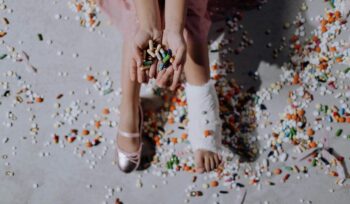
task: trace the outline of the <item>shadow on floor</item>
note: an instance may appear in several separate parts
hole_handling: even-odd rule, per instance
[[[221,116],[224,122],[223,128],[224,138],[224,142],[234,153],[239,155],[242,161],[253,162],[259,157],[259,144],[257,138],[258,134],[256,130],[258,126],[255,115],[256,102],[257,98],[256,91],[260,89],[261,81],[257,73],[261,62],[265,62],[276,65],[279,67],[290,60],[289,52],[290,52],[288,39],[294,33],[293,22],[287,20],[295,19],[294,15],[300,11],[301,6],[304,1],[300,0],[293,1],[283,0],[249,0],[245,1],[233,0],[212,0],[209,5],[210,15],[213,22],[209,35],[209,42],[212,46],[219,38],[221,42],[217,48],[210,48],[213,55],[216,51],[219,59],[217,62],[219,71],[221,69],[228,73],[222,81],[226,81],[223,83],[218,83],[218,91],[223,84],[227,84],[234,93],[229,98],[226,93],[222,93],[218,92],[220,100],[221,110]],[[306,32],[313,28],[305,22]],[[262,105],[261,109],[267,108]]]
[[[218,55],[217,66],[218,70],[228,73],[217,81],[217,89],[220,101],[221,117],[223,121],[223,132],[224,138],[223,142],[233,153],[237,154],[242,162],[254,162],[259,156],[259,144],[257,137],[256,104],[257,98],[256,91],[260,89],[261,81],[257,73],[261,62],[265,62],[276,65],[279,67],[290,60],[289,52],[290,52],[288,40],[294,31],[293,22],[288,20],[296,18],[290,14],[295,15],[299,10],[304,0],[287,1],[289,0],[248,0],[244,1],[234,0],[211,0],[208,7],[210,12],[213,23],[208,38],[210,44],[219,39],[220,43],[216,48],[211,48],[210,53]],[[145,154],[143,168],[147,168],[155,154],[155,144],[151,138],[160,131],[164,131],[162,128],[166,122],[161,115],[168,114],[168,109],[163,107],[152,110],[148,110],[148,121],[158,121],[157,126],[155,122],[149,125],[153,127],[147,130],[148,135],[147,140],[148,150]],[[148,99],[148,104],[152,107],[159,100],[156,98]],[[305,22],[306,32],[313,28]],[[170,92],[162,91],[162,95],[166,95],[170,98]],[[267,107],[261,106],[257,108],[263,109]],[[292,28],[287,29],[288,25]]]

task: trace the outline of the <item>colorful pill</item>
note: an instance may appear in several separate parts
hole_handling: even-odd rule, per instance
[[[148,48],[147,53],[154,58],[156,57],[155,53],[151,50],[149,49]]]
[[[144,61],[143,64],[144,67],[150,67],[153,63],[153,61]]]
[[[165,57],[163,57],[162,62],[165,63],[169,61],[170,59],[170,55],[168,54],[167,53]]]
[[[160,53],[156,51],[156,53],[155,53],[158,60],[161,61],[162,61],[162,59]]]
[[[151,40],[149,40],[149,49],[152,50],[153,50],[153,41]]]
[[[342,134],[343,130],[342,129],[338,129],[336,132],[336,136],[338,137]]]
[[[168,54],[171,56],[172,56],[172,52],[170,48],[169,50],[168,48],[167,53]]]
[[[161,44],[158,44],[156,48],[156,52],[159,52],[161,48]]]
[[[164,50],[161,48],[159,49],[161,50],[159,50],[162,56],[162,58],[164,58],[166,54]]]

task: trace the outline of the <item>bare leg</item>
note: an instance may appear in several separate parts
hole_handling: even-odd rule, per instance
[[[125,36],[123,47],[122,70],[121,80],[122,94],[122,100],[120,106],[120,119],[119,126],[120,130],[127,132],[134,133],[139,133],[139,111],[140,91],[141,85],[136,79],[133,83],[130,78],[131,60],[131,42],[133,42],[132,35],[129,36]],[[137,138],[118,137],[118,143],[122,150],[129,152],[134,152],[138,150],[141,141]],[[162,27],[164,27],[164,0],[162,2],[160,9],[161,13]]]
[[[209,61],[208,50],[207,44],[205,40],[203,41],[194,40],[190,38],[186,37],[187,49],[187,57],[184,69],[187,82],[192,85],[201,85],[205,84],[209,81],[210,77]],[[205,171],[210,171],[215,169],[219,164],[221,159],[219,155],[211,151],[206,150],[202,149],[195,150],[196,171],[201,173]],[[198,139],[202,139],[199,136]]]
[[[210,78],[209,61],[208,50],[207,45],[205,42],[199,41],[195,41],[186,37],[187,49],[187,56],[184,70],[187,82],[193,85],[200,85],[204,84],[208,82]]]
[[[123,46],[123,50],[122,67],[121,74],[122,100],[120,106],[120,117],[119,128],[123,131],[134,133],[137,133],[139,130],[139,116],[138,107],[140,98],[139,93],[140,95],[140,84],[136,81],[134,82],[130,80],[129,72],[131,64],[130,63],[130,49],[131,49],[128,43],[127,44],[128,40],[124,40]],[[140,140],[137,138],[118,137],[118,144],[124,151],[129,152],[135,152],[139,147]]]

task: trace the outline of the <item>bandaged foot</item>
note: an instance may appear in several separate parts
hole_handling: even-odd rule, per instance
[[[193,85],[186,83],[185,89],[188,108],[188,117],[189,121],[188,126],[188,138],[191,144],[192,149],[195,153],[195,157],[197,168],[200,172],[200,169],[209,171],[215,169],[219,165],[220,161],[219,151],[221,148],[222,132],[222,124],[219,113],[219,103],[213,80],[209,80],[206,84],[200,85]]]

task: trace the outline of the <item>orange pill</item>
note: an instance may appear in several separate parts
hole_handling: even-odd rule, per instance
[[[204,136],[207,137],[211,135],[211,130],[205,130],[204,132]]]
[[[88,131],[90,130],[84,129],[82,131],[82,135],[89,135],[90,132]]]
[[[45,100],[41,97],[36,97],[35,100],[35,102],[40,103],[41,103]]]
[[[101,127],[101,122],[99,121],[95,121],[95,126],[97,129]]]
[[[67,139],[69,143],[73,143],[76,139],[76,137],[68,137]]]
[[[341,17],[341,12],[340,11],[336,11],[334,14],[336,18],[336,19],[340,19]]]
[[[176,137],[172,137],[171,140],[171,141],[173,144],[177,144],[178,141]]]
[[[345,123],[346,119],[345,117],[339,117],[339,122],[341,123]]]
[[[108,115],[110,112],[109,108],[104,108],[102,111],[103,114]]]
[[[95,80],[94,76],[90,75],[87,75],[86,77],[87,81],[94,81]]]
[[[305,110],[303,109],[299,109],[298,112],[298,116],[301,117],[305,115]]]
[[[308,128],[306,134],[310,137],[314,135],[315,133],[313,129],[312,128]]]
[[[288,113],[287,115],[286,113],[286,118],[287,120],[291,120],[292,119],[292,115]]]
[[[317,143],[314,141],[313,141],[309,143],[309,147],[312,148],[313,148],[317,147]]]
[[[176,111],[176,107],[173,105],[170,106],[170,110],[172,113],[175,109]]]
[[[318,53],[322,52],[321,51],[321,49],[318,45],[316,48],[315,46],[315,51]]]
[[[181,137],[183,140],[187,139],[188,136],[187,133],[182,133]]]
[[[337,57],[336,60],[336,62],[341,63],[343,61],[342,57]]]
[[[335,171],[331,171],[330,174],[332,176],[337,177],[338,175],[339,174]]]
[[[186,163],[183,167],[184,171],[190,171],[191,169],[191,167],[186,165]]]
[[[347,123],[350,123],[350,117],[347,117],[346,120]]]
[[[275,168],[277,169],[274,169],[273,173],[276,175],[280,175],[282,172],[283,171],[279,168]]]
[[[219,184],[219,182],[215,180],[214,180],[210,182],[210,186],[213,187],[217,187]]]
[[[85,144],[85,146],[88,148],[90,148],[94,145],[89,141],[88,140]]]
[[[295,73],[294,77],[293,78],[293,84],[295,85],[300,83],[300,78],[298,73]]]
[[[336,51],[336,47],[330,47],[329,50],[331,52],[335,52]]]
[[[59,136],[55,134],[53,137],[53,140],[56,145],[59,141]]]
[[[80,12],[82,10],[83,6],[82,4],[78,3],[75,5],[78,12]]]

